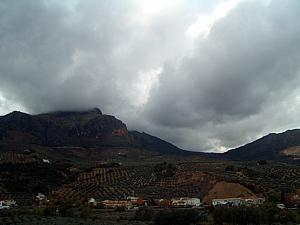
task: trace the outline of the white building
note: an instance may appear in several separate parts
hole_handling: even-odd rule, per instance
[[[285,209],[286,208],[284,204],[280,203],[281,204],[277,204],[277,208],[281,209]]]
[[[5,205],[4,205],[3,201],[0,201],[0,210],[3,209],[9,209],[9,206]]]
[[[40,193],[37,193],[39,194],[35,197],[40,201],[47,200],[47,198],[44,194]]]
[[[251,198],[244,198],[243,201],[244,199],[244,204],[247,206],[256,206],[261,205],[265,202],[265,198],[261,198],[253,197]]]
[[[256,206],[261,205],[264,203],[265,199],[263,198],[254,197],[250,197],[248,198],[235,198],[217,199],[213,199],[212,201],[212,205],[215,206],[220,206],[224,205],[233,206],[239,206],[243,205],[248,206]]]
[[[243,199],[241,198],[228,198],[224,199],[213,199],[212,201],[212,205],[215,206],[222,206],[226,205],[233,206],[239,206],[243,204]]]
[[[199,207],[201,204],[201,200],[198,198],[193,198],[184,197],[180,198],[173,198],[171,201],[172,205],[175,207]]]
[[[3,209],[8,209],[16,204],[17,203],[13,200],[4,200],[0,201],[0,210]]]
[[[127,209],[131,209],[132,207],[132,203],[130,201],[124,200],[106,200],[102,201],[102,202],[106,208],[114,209],[119,207],[123,207]]]
[[[96,206],[97,205],[97,201],[93,198],[91,198],[88,200],[88,204],[91,205]]]
[[[47,159],[43,159],[43,161],[42,159],[43,163],[51,164],[49,163],[51,162]]]

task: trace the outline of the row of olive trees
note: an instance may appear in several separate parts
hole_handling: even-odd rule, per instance
[[[248,207],[220,207],[213,210],[213,216],[215,224],[229,224],[246,225],[251,224],[255,225],[270,224],[300,224],[300,211],[290,211],[292,210],[285,211],[281,211],[275,207],[270,205],[261,207],[256,208]]]
[[[212,212],[213,224],[220,225],[226,224],[227,225],[258,225],[281,224],[285,225],[290,224],[300,224],[300,211],[294,210],[289,210],[283,211],[278,209],[272,205],[267,204],[261,207],[253,208],[255,207],[221,207],[215,208]],[[182,225],[203,224],[207,224],[208,214],[203,211],[201,211],[194,209],[183,209],[179,210],[169,209],[161,210],[156,212],[150,208],[141,208],[136,211],[134,220],[151,221],[155,225]]]
[[[151,221],[156,225],[185,225],[198,224],[198,222],[202,221],[206,221],[206,218],[203,213],[202,214],[199,210],[191,209],[180,209],[182,210],[176,209],[168,209],[160,210],[156,212],[153,209],[145,207],[147,208],[141,208],[137,210],[135,216],[135,220],[147,221]]]

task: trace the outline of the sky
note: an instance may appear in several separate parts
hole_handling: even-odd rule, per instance
[[[16,110],[34,114],[59,110],[81,110],[98,107],[106,114],[114,115],[125,123],[129,129],[143,131],[162,138],[188,150],[222,152],[244,144],[271,132],[277,132],[300,127],[300,24],[300,0],[112,0],[23,0],[0,0],[0,115]]]

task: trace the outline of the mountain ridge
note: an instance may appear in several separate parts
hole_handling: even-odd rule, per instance
[[[114,116],[103,114],[101,110],[97,108],[81,111],[57,111],[33,115],[18,111],[14,111],[6,115],[0,117],[0,144],[34,144],[51,147],[68,146],[75,146],[87,148],[120,147],[134,147],[148,150],[154,152],[165,154],[189,154],[189,152],[181,149],[172,144],[152,135],[135,131],[128,131],[126,124]]]
[[[256,140],[234,149],[232,149],[224,153],[215,153],[193,152],[184,150],[166,141],[152,135],[143,132],[135,131],[129,131],[125,123],[111,115],[103,114],[101,110],[97,108],[81,111],[57,111],[33,115],[18,111],[14,111],[6,115],[0,117],[0,145],[13,145],[17,144],[28,145],[32,144],[51,147],[80,147],[89,149],[114,147],[137,148],[161,154],[194,155],[199,155],[221,159],[239,161],[266,160],[299,162],[300,156],[300,148],[295,148],[300,146],[300,129],[293,129],[280,133],[271,133]]]
[[[293,147],[300,146],[300,129],[291,129],[280,133],[270,133],[252,142],[246,144],[234,149],[232,149],[220,155],[220,159],[221,158],[232,160],[243,160],[241,161],[250,160],[281,160],[285,161],[290,159],[295,160],[297,159],[291,156],[283,154],[283,152],[285,149]]]

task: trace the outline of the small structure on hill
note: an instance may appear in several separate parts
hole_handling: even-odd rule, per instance
[[[47,199],[47,198],[44,194],[40,193],[37,193],[39,194],[35,197],[40,201],[48,200]]]
[[[46,159],[42,159],[42,162],[45,163],[50,164],[50,160]]]
[[[38,193],[34,200],[35,200],[35,202],[39,205],[46,205],[49,201],[47,198],[47,196],[41,193]]]

